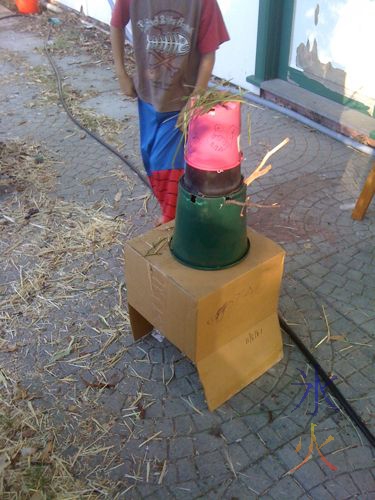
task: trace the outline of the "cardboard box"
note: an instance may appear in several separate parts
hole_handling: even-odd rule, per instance
[[[181,264],[174,258],[169,249],[169,241],[173,234],[173,221],[127,242],[125,248],[125,269],[130,319],[134,337],[138,339],[151,332],[153,327],[161,331],[163,335],[183,352],[195,363],[203,386],[209,410],[215,409],[282,359],[283,355],[281,335],[277,312],[285,252],[274,242],[250,229],[248,233],[251,247],[248,256],[240,263],[230,268],[218,271],[204,271],[192,269]]]

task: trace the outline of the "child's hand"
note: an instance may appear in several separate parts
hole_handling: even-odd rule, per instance
[[[119,77],[119,81],[120,87],[123,93],[128,97],[134,98],[138,96],[137,95],[134,85],[133,79],[127,75],[121,75],[123,76]]]
[[[179,130],[184,133],[186,124],[184,122],[186,118],[185,115],[187,109],[188,109],[186,104],[181,110],[178,116],[178,118],[176,124],[176,128],[181,129]]]

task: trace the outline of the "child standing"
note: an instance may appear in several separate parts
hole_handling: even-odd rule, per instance
[[[121,89],[126,96],[138,98],[138,103],[142,159],[154,193],[160,204],[162,213],[160,223],[167,222],[175,218],[175,213],[179,179],[184,171],[184,159],[182,133],[176,126],[179,113],[186,103],[186,98],[191,94],[206,90],[215,61],[215,52],[221,43],[229,39],[218,4],[216,0],[117,0],[113,11],[111,23],[111,40],[115,66]],[[125,49],[124,42],[124,28],[130,19],[132,27],[134,52],[136,63],[136,73],[133,80],[126,72],[124,64]]]

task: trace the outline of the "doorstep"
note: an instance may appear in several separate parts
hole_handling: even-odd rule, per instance
[[[375,147],[375,119],[360,112],[313,93],[300,87],[295,84],[279,79],[264,81],[261,85],[261,97],[297,112],[302,115],[335,131],[352,138],[363,144]]]

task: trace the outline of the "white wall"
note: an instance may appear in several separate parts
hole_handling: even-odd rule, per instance
[[[82,6],[84,14],[87,15],[87,2],[91,1],[89,0],[62,0],[64,1],[52,2],[53,3],[59,3],[75,10],[80,11]]]
[[[222,45],[217,53],[216,62],[214,72],[218,77],[228,80],[259,95],[259,89],[246,81],[247,76],[254,75],[255,69],[259,0],[218,0],[231,40]]]
[[[233,84],[238,85],[258,94],[260,90],[246,81],[246,77],[255,73],[255,65],[257,34],[259,0],[218,0],[231,40],[222,45],[217,53],[216,62],[214,70],[214,74],[220,78],[231,81]],[[62,0],[57,2],[79,11],[82,5],[85,14],[93,18],[109,24],[111,13],[111,4],[114,5],[114,0]]]
[[[64,5],[77,11],[83,10],[84,14],[100,21],[104,23],[109,24],[111,16],[111,5],[114,5],[115,1],[116,0],[58,0],[58,2],[54,2]]]
[[[106,24],[110,24],[112,8],[115,2],[106,0],[87,0],[88,14],[91,18],[96,19]]]

